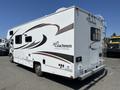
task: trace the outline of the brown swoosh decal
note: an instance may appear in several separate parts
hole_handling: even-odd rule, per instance
[[[31,48],[31,49],[36,48],[42,45],[47,41],[47,37],[44,35],[43,34],[43,39],[38,45]]]
[[[73,23],[59,30],[58,31],[56,34],[57,35],[62,33],[73,29],[74,24]]]
[[[47,56],[58,59],[65,62],[70,64],[70,63],[60,58],[49,54],[43,53],[35,53],[33,54],[38,54]]]
[[[37,25],[29,29],[22,34],[24,34],[34,29],[39,28],[50,25],[55,26],[59,29],[58,30],[60,29],[59,25],[55,24],[43,23],[38,25]]]
[[[13,49],[19,49],[27,45],[28,45],[28,43],[19,47]]]
[[[72,62],[74,62],[74,56],[60,53],[52,52],[48,52],[40,51],[38,52],[33,54],[39,54],[48,56],[59,59],[68,63],[70,62],[74,63]],[[64,59],[65,59],[65,60],[64,61]],[[67,61],[66,62],[66,60],[67,60]],[[69,61],[69,62],[68,62],[68,61]]]
[[[22,49],[24,49],[29,48],[33,46],[34,46],[40,42],[36,42],[35,44],[35,40],[34,42],[27,46]]]
[[[44,23],[37,25],[29,29],[22,34],[22,35],[34,29],[46,26],[50,25],[55,26],[59,29],[58,30],[56,34],[57,35],[61,34],[62,33],[70,30],[73,29],[74,23],[71,24],[61,29],[60,30],[60,26],[56,24]],[[18,30],[9,38],[11,39],[15,34]]]
[[[44,23],[37,25],[29,29],[22,34],[24,34],[37,28],[39,28],[50,25],[55,26],[56,26],[58,30],[57,31],[56,35],[58,35],[62,33],[73,29],[74,23],[73,23],[69,25],[64,27],[65,28],[60,29],[60,26],[56,24]]]

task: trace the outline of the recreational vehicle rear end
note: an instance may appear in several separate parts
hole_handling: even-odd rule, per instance
[[[74,78],[79,78],[84,79],[97,72],[104,68],[102,56],[102,35],[104,31],[104,20],[101,18],[97,17],[90,13],[84,10],[77,7],[72,7],[59,11],[58,11],[52,14],[38,19],[19,26],[12,29],[8,31],[8,33],[7,38],[10,40],[11,44],[11,48],[10,53],[11,59],[13,62],[21,64],[29,67],[35,69],[35,71],[40,77],[42,74],[42,72],[45,72],[54,74],[66,77],[76,79]]]

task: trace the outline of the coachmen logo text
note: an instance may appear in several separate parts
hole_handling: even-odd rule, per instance
[[[53,42],[53,46],[56,48],[60,48],[63,49],[61,48],[66,49],[72,48],[72,45],[70,44],[66,45],[68,44],[62,44],[58,41],[54,43]]]

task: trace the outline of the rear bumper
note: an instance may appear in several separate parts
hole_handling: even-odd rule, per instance
[[[80,79],[83,80],[92,75],[105,68],[105,66],[103,65],[100,66],[84,74],[80,76]]]

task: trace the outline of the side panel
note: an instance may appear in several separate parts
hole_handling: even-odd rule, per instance
[[[14,61],[18,63],[22,64],[29,67],[33,67],[33,62],[36,61],[40,62],[42,67],[42,71],[59,75],[69,77],[74,77],[74,63],[73,65],[74,59],[74,19],[74,8],[72,8],[65,11],[49,16],[24,25],[20,27],[19,28],[15,35],[22,35],[22,44],[15,44],[15,40],[14,42]],[[32,42],[25,42],[25,38],[28,36],[32,36]],[[15,39],[15,37],[13,38]]]

